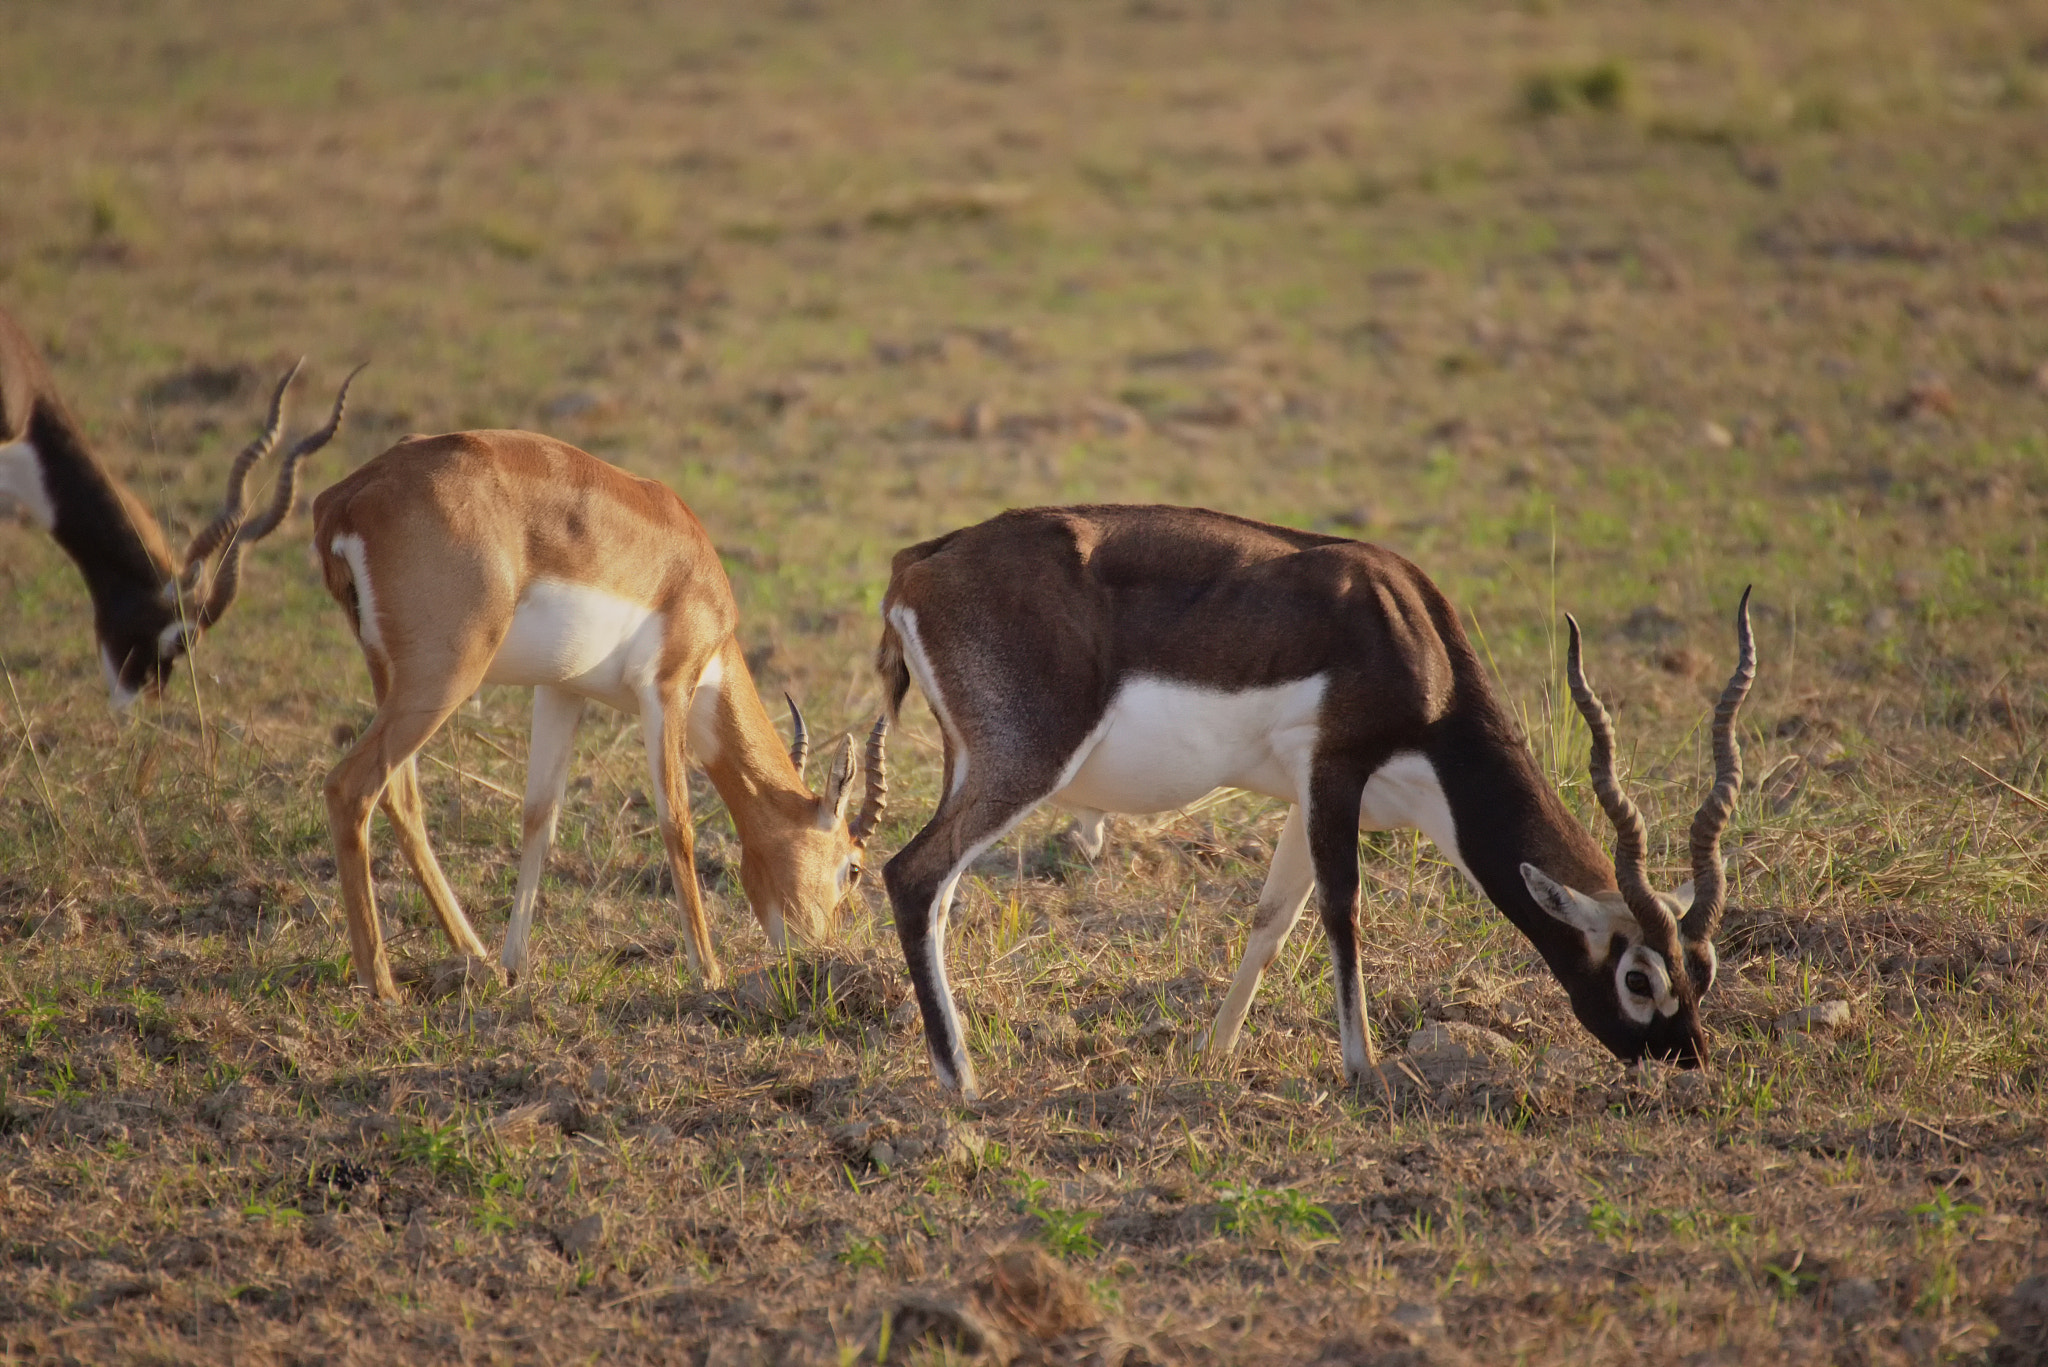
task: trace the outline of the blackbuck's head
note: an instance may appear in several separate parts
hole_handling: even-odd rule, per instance
[[[743,854],[741,880],[751,905],[773,943],[782,947],[784,926],[793,926],[801,939],[813,944],[824,944],[837,924],[844,901],[862,877],[866,845],[881,820],[887,800],[885,745],[888,723],[886,716],[878,720],[867,739],[865,759],[865,798],[859,813],[848,820],[854,796],[855,758],[853,736],[845,736],[831,767],[823,794],[811,794],[783,840],[759,842]],[[793,699],[788,699],[793,733],[789,756],[800,778],[809,752],[809,732]]]
[[[1615,778],[1613,729],[1607,712],[1584,678],[1579,626],[1569,617],[1568,677],[1571,693],[1592,734],[1590,772],[1596,797],[1616,830],[1615,869],[1618,890],[1587,894],[1559,883],[1528,863],[1520,868],[1531,895],[1546,912],[1582,933],[1586,957],[1582,971],[1566,979],[1575,1013],[1584,1026],[1625,1062],[1651,1056],[1693,1067],[1704,1061],[1705,1033],[1699,1017],[1699,1004],[1713,984],[1718,963],[1713,940],[1725,906],[1725,879],[1719,845],[1741,783],[1740,753],[1734,730],[1735,716],[1754,679],[1755,654],[1745,590],[1736,617],[1739,660],[1715,710],[1712,734],[1716,778],[1694,817],[1689,838],[1693,878],[1668,895],[1652,889],[1645,876],[1646,832],[1642,816]]]
[[[342,421],[349,387],[360,367],[341,386],[327,424],[295,444],[283,458],[269,505],[252,520],[245,520],[246,487],[252,468],[270,455],[282,433],[285,394],[304,361],[287,371],[274,390],[265,428],[237,457],[230,469],[223,504],[212,520],[191,540],[179,569],[162,568],[162,581],[152,596],[95,595],[95,628],[111,699],[116,709],[125,709],[141,696],[161,691],[178,659],[188,652],[194,640],[223,616],[238,594],[242,559],[248,547],[272,533],[291,510],[296,497],[300,463],[330,442]]]

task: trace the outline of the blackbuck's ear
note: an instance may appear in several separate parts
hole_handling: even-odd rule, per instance
[[[1689,879],[1670,894],[1670,900],[1674,903],[1677,914],[1682,916],[1689,911],[1695,899],[1695,885],[1694,880]]]
[[[832,766],[825,791],[819,807],[818,823],[820,828],[828,830],[845,822],[854,796],[853,780],[854,770],[854,738],[849,734],[844,737]]]
[[[1589,938],[1608,935],[1612,929],[1612,915],[1594,899],[1554,880],[1533,865],[1525,862],[1519,867],[1528,891],[1540,907],[1556,919],[1580,931]]]

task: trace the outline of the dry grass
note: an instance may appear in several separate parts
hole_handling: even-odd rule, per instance
[[[1595,1056],[1524,944],[1408,835],[1365,842],[1374,1026],[1393,1059],[1384,1088],[1341,1089],[1321,945],[1304,933],[1269,978],[1234,1066],[1211,1070],[1188,1047],[1222,993],[1281,813],[1250,798],[1120,830],[1097,866],[1070,857],[1044,814],[974,872],[957,918],[956,977],[991,1100],[970,1116],[935,1104],[883,906],[871,896],[828,961],[776,964],[739,903],[725,816],[704,793],[701,849],[733,992],[699,992],[678,954],[631,725],[594,717],[543,904],[536,981],[514,993],[453,962],[393,863],[377,872],[412,996],[382,1011],[351,990],[316,787],[369,691],[339,618],[289,537],[255,554],[243,599],[166,702],[124,729],[105,714],[77,576],[43,537],[0,527],[0,1028],[0,1357],[76,1361],[702,1360],[705,1364],[1015,1354],[1029,1360],[1420,1362],[2024,1361],[2030,1302],[2007,1294],[2043,1260],[2047,903],[2042,856],[2048,476],[2048,18],[2029,6],[1260,6],[1150,0],[1135,4],[567,7],[33,5],[0,45],[0,297],[39,337],[101,447],[177,525],[200,517],[278,359],[310,350],[314,390],[373,357],[324,478],[409,430],[537,424],[682,490],[727,554],[765,687],[792,686],[826,725],[871,716],[873,609],[894,547],[1017,503],[1166,498],[1369,535],[1418,559],[1468,608],[1542,758],[1583,813],[1582,744],[1555,705],[1558,608],[1579,613],[1667,863],[1678,860],[1735,592],[1756,582],[1764,670],[1747,717],[1750,770],[1709,1076],[1626,1075]],[[488,693],[437,741],[425,770],[442,854],[491,937],[511,893],[524,700]],[[889,850],[930,810],[935,733],[919,709],[901,737]],[[1510,1042],[1477,1060],[1399,1049],[1417,1025],[1463,1022]],[[1780,1034],[1783,1013],[1833,999],[1851,1014],[1833,1034]]]

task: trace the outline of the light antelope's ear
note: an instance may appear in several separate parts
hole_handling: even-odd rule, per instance
[[[1674,904],[1678,915],[1683,916],[1692,906],[1695,899],[1695,881],[1689,879],[1668,896]]]
[[[1592,941],[1594,937],[1607,937],[1613,930],[1613,914],[1594,899],[1554,880],[1533,865],[1525,862],[1520,865],[1520,871],[1528,891],[1540,907],[1556,919],[1578,930]]]
[[[854,796],[853,780],[854,772],[854,739],[849,733],[844,738],[833,763],[818,811],[818,828],[828,830],[845,822]]]

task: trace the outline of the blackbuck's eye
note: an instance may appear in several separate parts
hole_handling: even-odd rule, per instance
[[[1650,979],[1645,971],[1638,969],[1629,971],[1625,976],[1624,981],[1626,988],[1634,995],[1647,998],[1652,995]]]

